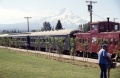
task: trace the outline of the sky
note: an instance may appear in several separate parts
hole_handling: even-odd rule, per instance
[[[40,19],[40,18],[54,15],[60,11],[61,9],[65,8],[71,11],[76,15],[80,16],[80,17],[89,21],[90,19],[90,18],[87,5],[90,3],[86,3],[86,0],[0,0],[0,24],[11,24],[15,23],[26,22],[26,19],[23,17],[33,17],[29,20],[33,21],[32,20]],[[114,17],[118,19],[115,19],[115,21],[120,23],[120,0],[92,0],[98,3],[93,3],[93,21],[98,21],[107,20],[107,17],[110,17],[110,21],[114,21]]]

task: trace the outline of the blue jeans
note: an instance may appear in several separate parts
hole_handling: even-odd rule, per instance
[[[100,63],[99,65],[101,70],[100,74],[100,78],[104,78],[102,77],[107,78],[106,73],[107,69],[106,64],[102,64]]]

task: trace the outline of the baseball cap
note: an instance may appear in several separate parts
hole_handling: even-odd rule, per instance
[[[103,44],[102,47],[107,47],[107,44]]]

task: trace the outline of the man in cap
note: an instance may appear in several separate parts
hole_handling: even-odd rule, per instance
[[[106,48],[107,50],[107,44],[103,44],[102,47],[102,48],[98,53],[98,63],[101,71],[100,74],[100,78],[104,78],[102,77],[107,78],[106,73],[107,67],[106,69],[107,63],[107,59],[111,59],[107,56]]]

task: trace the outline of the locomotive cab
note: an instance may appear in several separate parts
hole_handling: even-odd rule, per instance
[[[94,22],[90,24],[90,32],[91,34],[96,33],[105,32],[118,31],[120,28],[119,27],[119,23],[106,21],[102,21],[98,22]]]

